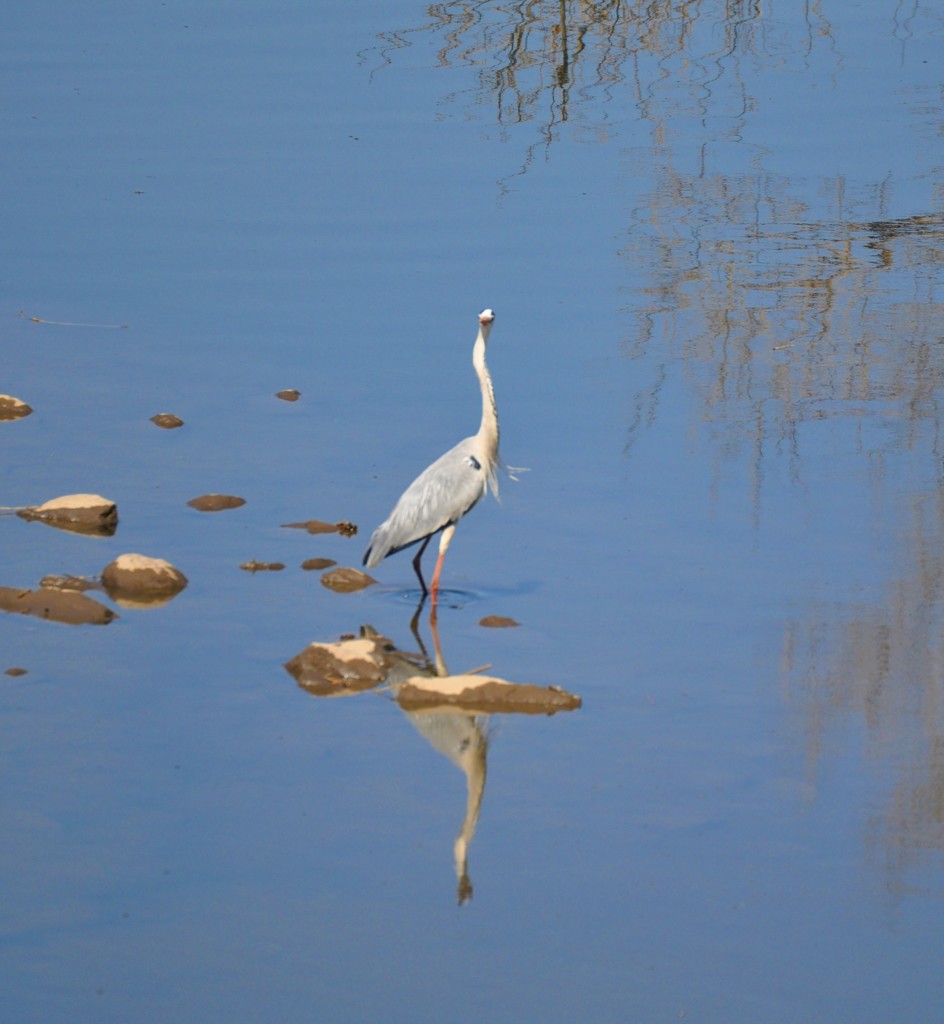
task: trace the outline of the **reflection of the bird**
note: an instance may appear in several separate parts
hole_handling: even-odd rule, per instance
[[[434,651],[431,658],[420,633],[418,615],[410,625],[420,652],[400,652],[392,642],[365,624],[357,637],[351,636],[334,643],[313,643],[284,665],[303,689],[315,696],[341,696],[381,688],[392,694],[415,729],[433,748],[459,768],[466,777],[467,795],[464,817],[453,847],[459,905],[471,899],[473,889],[468,872],[468,851],[476,829],[485,788],[491,719],[493,713],[545,713],[577,709],[581,699],[558,688],[512,683],[477,671],[451,676],[443,657],[435,615],[429,619]]]
[[[434,711],[404,712],[416,729],[436,751],[446,757],[462,771],[466,778],[467,796],[465,815],[454,845],[454,851],[458,901],[460,905],[471,898],[473,889],[468,873],[468,850],[475,832],[484,793],[487,770],[487,754],[489,734],[489,717],[451,711]]]
[[[475,832],[484,793],[487,770],[487,752],[489,732],[489,716],[440,709],[433,709],[426,711],[404,711],[413,725],[435,750],[453,762],[466,776],[467,798],[465,815],[454,845],[454,854],[458,902],[461,906],[472,897],[473,889],[468,873],[468,850]],[[422,599],[411,622],[411,630],[435,677],[442,678],[448,677],[449,673],[442,653],[435,610],[430,619],[430,627],[434,642],[434,660],[430,662],[419,628],[419,618],[423,605]]]

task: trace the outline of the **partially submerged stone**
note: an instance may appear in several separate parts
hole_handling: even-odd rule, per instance
[[[150,606],[166,603],[187,586],[188,580],[182,572],[166,560],[134,553],[120,555],[102,570],[102,585],[113,599],[127,606]]]
[[[366,637],[345,639],[334,643],[313,643],[285,664],[286,669],[306,691],[318,696],[341,696],[373,688],[384,681],[396,657],[396,652],[389,640],[379,634]]]
[[[357,534],[357,526],[349,521],[340,521],[336,523],[330,523],[313,519],[307,521],[283,524],[283,528],[303,529],[312,534],[332,533],[336,532],[346,536],[353,536]]]
[[[543,687],[532,684],[518,684],[494,677],[472,674],[438,677],[413,676],[395,689],[397,702],[406,710],[426,710],[437,707],[453,707],[476,713],[518,713],[547,714],[578,709],[582,703],[581,698],[556,687]]]
[[[513,628],[521,625],[515,620],[504,616],[490,615],[482,618],[479,622],[480,626],[488,628]]]
[[[372,577],[357,569],[348,567],[339,567],[326,572],[319,581],[326,587],[338,593],[352,593],[366,588],[376,583]]]
[[[194,509],[207,512],[225,510],[241,507],[246,503],[242,497],[218,494],[206,494],[190,500],[187,504]]]
[[[16,666],[12,666],[4,670],[4,674],[11,677],[20,677],[27,674],[28,670],[22,667]]]
[[[32,408],[25,402],[18,398],[8,395],[0,395],[0,421],[10,421],[26,417],[33,412]]]
[[[335,560],[328,558],[311,558],[301,562],[301,568],[306,571],[315,570],[320,570],[332,567],[337,564]]]
[[[84,592],[101,588],[99,583],[85,578],[68,575],[46,575],[40,582],[40,587],[45,589],[67,591]]]
[[[509,713],[544,714],[575,710],[581,707],[581,698],[557,687],[514,683],[478,672],[437,676],[431,663],[423,656],[399,651],[390,640],[365,625],[359,637],[347,637],[335,643],[313,643],[285,664],[285,668],[307,692],[317,696],[348,695],[385,685],[403,709],[409,711],[468,712],[474,714]]]
[[[301,393],[297,390],[292,388],[284,389],[276,393],[276,397],[284,401],[293,402],[297,401],[301,397]]]
[[[116,504],[108,499],[96,494],[71,494],[50,500],[38,506],[23,508],[17,513],[20,517],[30,521],[39,521],[51,526],[76,532],[109,536],[114,534],[118,521],[118,513]]]
[[[170,413],[160,413],[151,417],[151,422],[163,429],[176,429],[184,425],[184,421],[179,417]]]
[[[117,617],[114,611],[91,598],[75,591],[61,591],[42,588],[35,590],[0,587],[0,611],[27,615],[71,625],[106,625]]]
[[[254,573],[264,571],[281,571],[285,569],[285,564],[281,562],[262,562],[254,560],[240,564],[239,568],[245,571]]]

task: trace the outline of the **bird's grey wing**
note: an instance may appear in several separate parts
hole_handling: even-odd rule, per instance
[[[375,530],[364,558],[364,564],[369,568],[376,566],[384,558],[457,521],[477,503],[486,490],[486,470],[472,451],[472,439],[467,439],[448,451],[416,478],[399,499],[387,520]]]

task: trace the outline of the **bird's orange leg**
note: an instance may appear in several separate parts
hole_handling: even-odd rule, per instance
[[[439,547],[439,553],[435,568],[430,590],[432,606],[434,610],[437,603],[440,576],[446,552],[452,540],[455,530],[455,524],[451,524],[444,529],[441,536]]]

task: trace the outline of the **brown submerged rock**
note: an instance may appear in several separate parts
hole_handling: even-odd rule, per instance
[[[507,617],[495,615],[490,615],[482,618],[479,622],[480,626],[488,628],[512,628],[520,626],[520,623],[513,619]]]
[[[326,572],[320,579],[322,585],[338,593],[353,593],[375,584],[376,580],[358,569],[347,567],[340,567]]]
[[[346,536],[353,536],[357,534],[357,526],[351,522],[345,521],[330,523],[312,519],[307,521],[283,524],[283,528],[303,529],[312,534],[332,533],[336,532]]]
[[[170,413],[159,413],[150,418],[152,423],[163,429],[176,429],[184,426],[184,421],[179,417]]]
[[[0,587],[0,611],[27,615],[71,625],[106,625],[117,617],[116,612],[79,592],[42,589],[35,590]]]
[[[217,494],[206,494],[192,499],[186,503],[197,511],[212,512],[237,508],[246,504],[245,499],[236,496]]]
[[[43,589],[84,592],[91,590],[102,589],[99,583],[85,578],[68,575],[48,575],[42,578],[39,585]]]
[[[327,569],[337,564],[335,560],[328,558],[311,558],[301,562],[301,568],[306,571]]]

